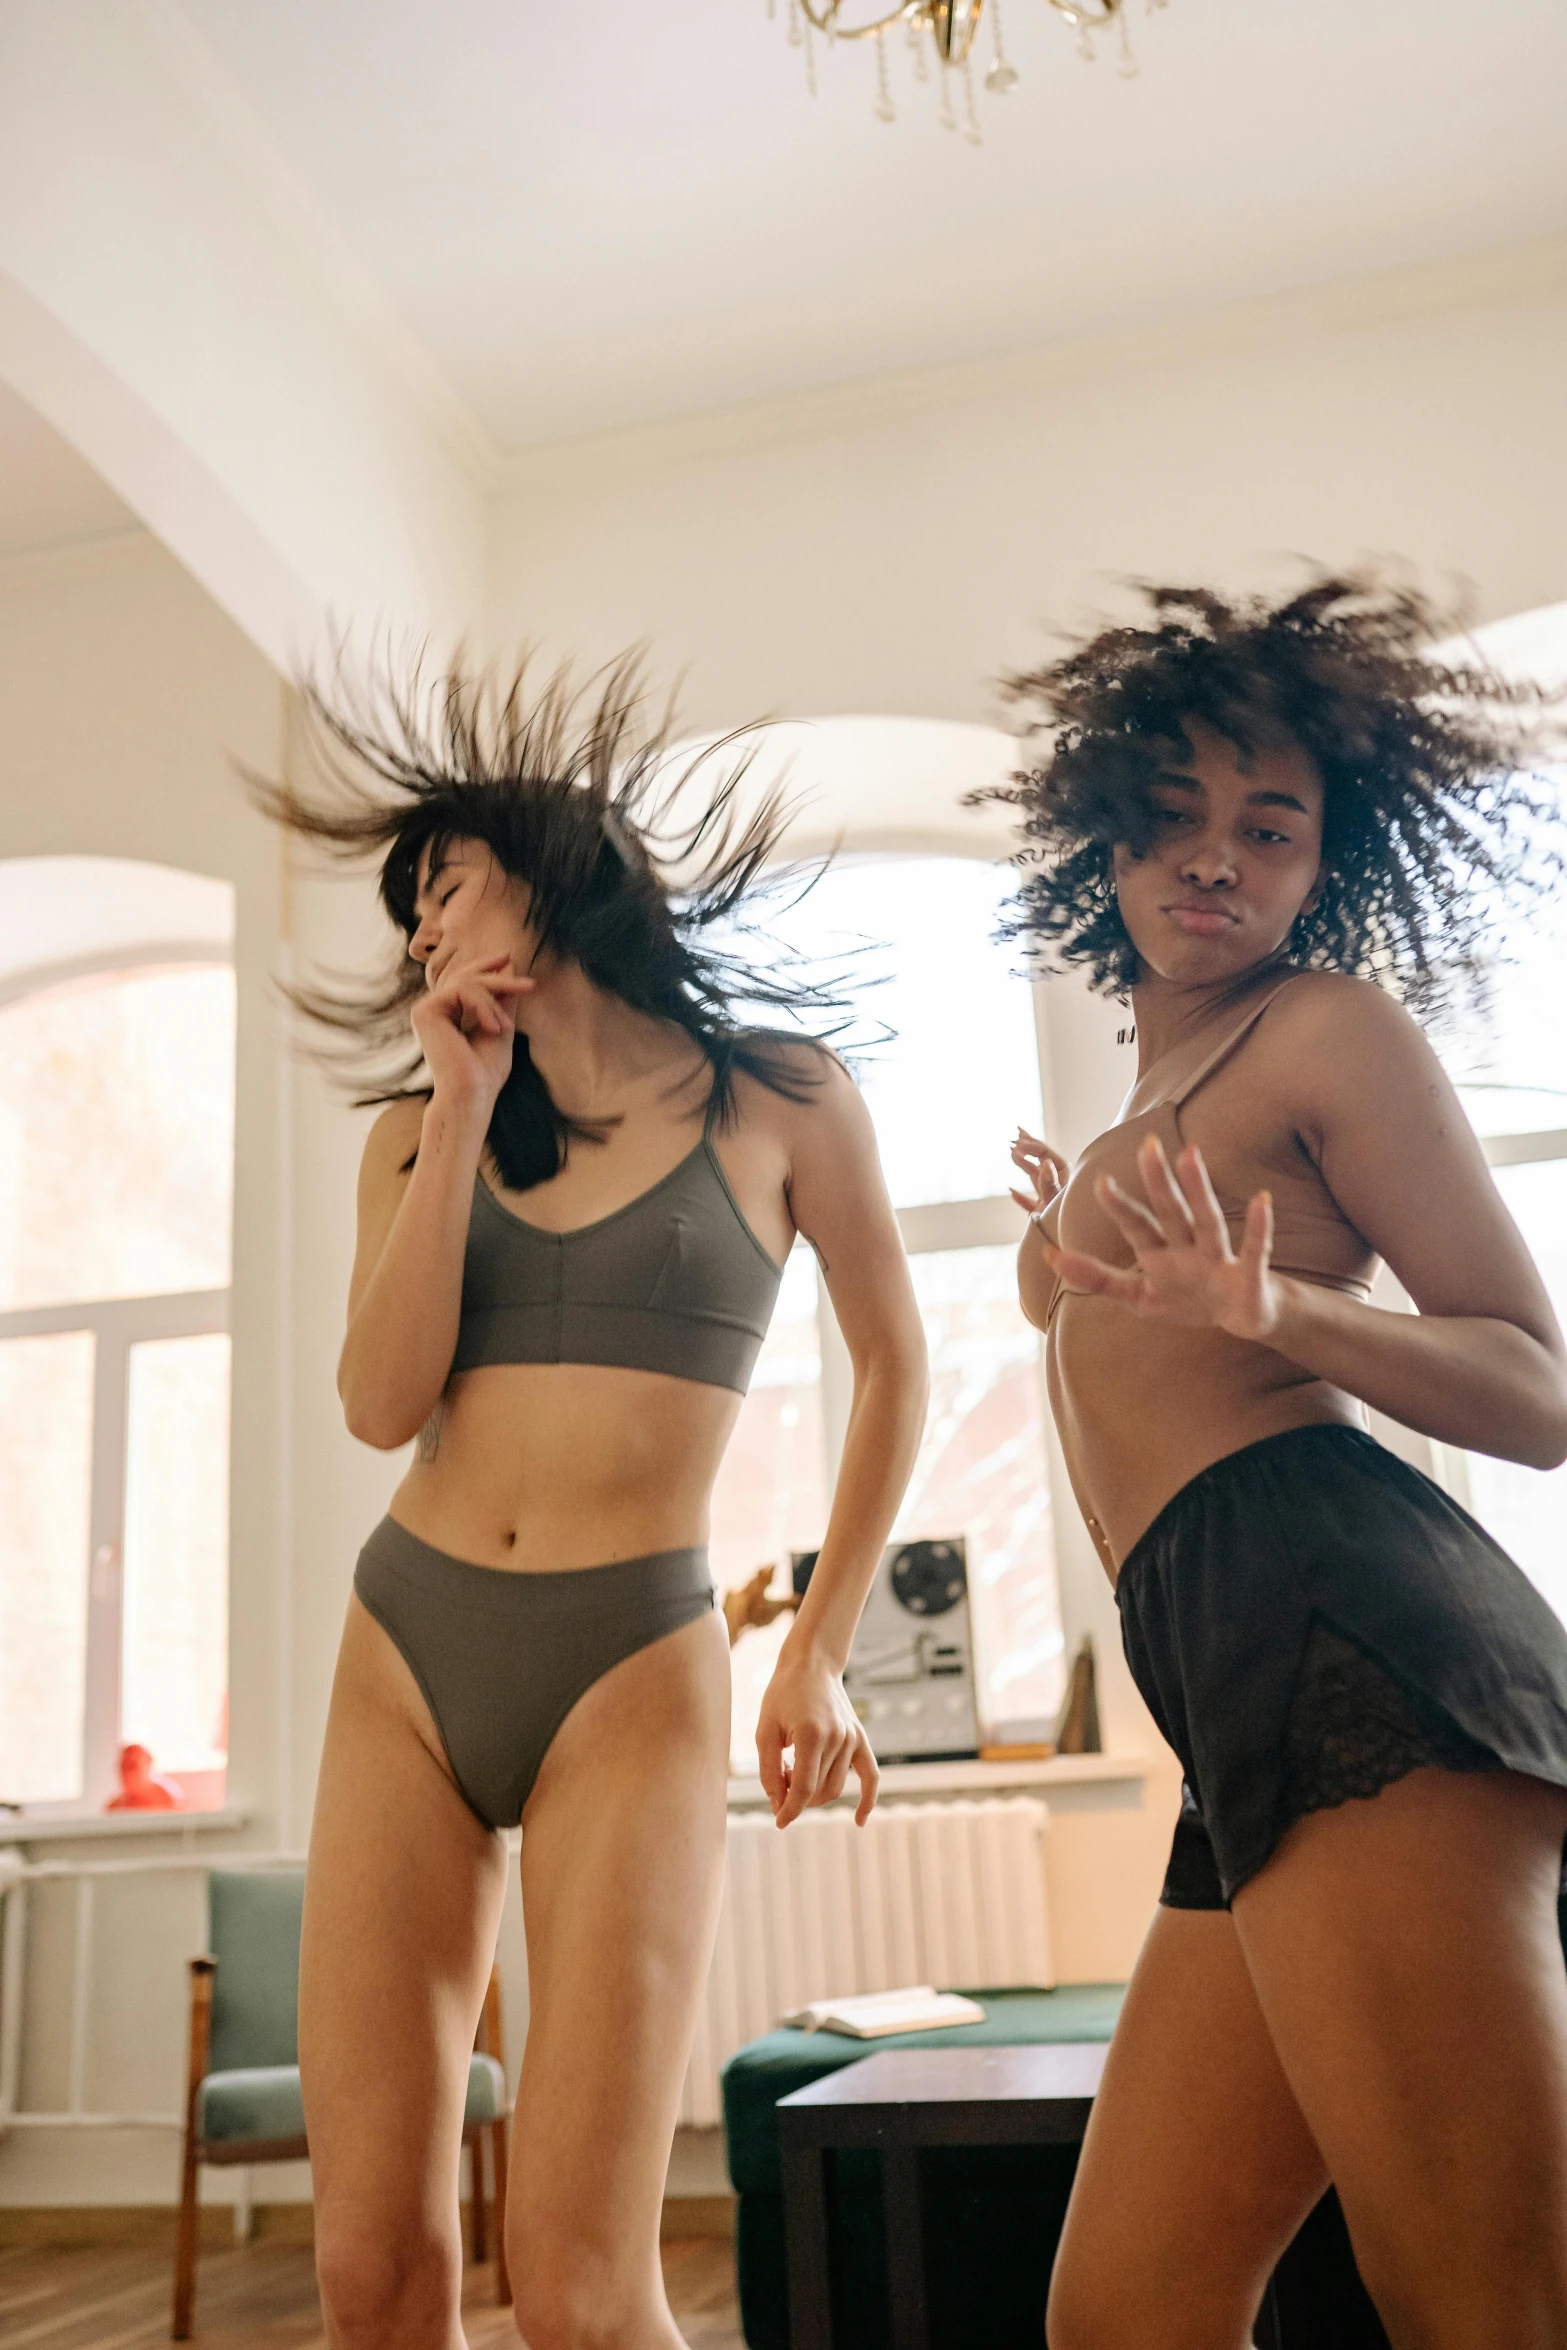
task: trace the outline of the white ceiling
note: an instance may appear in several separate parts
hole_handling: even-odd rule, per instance
[[[83,459],[7,386],[0,382],[0,561],[64,544],[78,544],[139,527],[136,518]]]
[[[806,94],[803,58],[761,0],[441,0],[179,0],[186,23],[214,54],[339,246],[373,279],[490,437],[501,446],[1129,327],[1232,301],[1494,247],[1567,230],[1561,113],[1567,85],[1567,8],[1558,0],[1172,0],[1158,15],[1130,8],[1141,77],[1119,79],[1111,43],[1089,68],[1044,0],[1005,0],[1007,44],[1022,80],[1005,100],[979,94],[984,146],[942,130],[894,45],[895,125],[876,121],[870,49],[816,47],[820,96]]]

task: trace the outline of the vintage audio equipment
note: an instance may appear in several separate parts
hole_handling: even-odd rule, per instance
[[[845,1689],[865,1727],[877,1761],[956,1759],[976,1756],[979,1744],[965,1549],[962,1537],[949,1540],[916,1540],[889,1545],[880,1564],[856,1634],[844,1676]],[[817,1552],[792,1553],[793,1585],[798,1594],[806,1590]]]

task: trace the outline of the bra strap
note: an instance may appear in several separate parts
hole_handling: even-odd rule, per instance
[[[707,1103],[702,1137],[704,1144],[711,1145],[720,1115],[725,1083],[714,1066],[710,1092]]]
[[[1163,1098],[1163,1105],[1177,1111],[1245,1040],[1270,1005],[1299,974],[1292,972],[1248,1008],[1239,1023],[1222,1038],[1190,1074],[1173,1090]]]

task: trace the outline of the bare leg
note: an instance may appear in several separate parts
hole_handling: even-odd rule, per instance
[[[626,1658],[582,1697],[553,1743],[524,1817],[522,1884],[529,1957],[530,2017],[516,2108],[507,2238],[518,2325],[531,2350],[681,2350],[659,2273],[659,2218],[679,2095],[716,1924],[722,1878],[729,1713],[728,1651],[719,1618],[707,1617]]]
[[[331,2350],[463,2350],[458,2189],[461,2123],[469,2061],[504,1897],[504,1846],[481,1825],[457,1792],[422,1696],[393,1643],[355,1599],[351,1604],[337,1667],[311,1837],[301,1963],[300,2058],[312,2159],[318,2270]]]
[[[1245,2350],[1271,2269],[1327,2183],[1323,2161],[1280,2068],[1228,1914],[1160,1909],[1139,1957],[1096,2098],[1052,2279],[1047,2327],[1049,2350]]]
[[[1267,1866],[1235,1899],[1235,1926],[1281,2063],[1338,2187],[1360,2266],[1397,2350],[1563,2350],[1567,2343],[1567,1983],[1555,1914],[1567,1795],[1529,1778],[1420,1770],[1381,1792],[1297,1822]]]

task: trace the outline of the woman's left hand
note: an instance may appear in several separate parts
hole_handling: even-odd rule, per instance
[[[1045,1243],[1050,1264],[1071,1291],[1110,1298],[1141,1319],[1195,1327],[1217,1327],[1238,1338],[1266,1344],[1277,1328],[1284,1307],[1279,1280],[1271,1271],[1273,1216],[1271,1194],[1260,1191],[1249,1200],[1239,1253],[1231,1248],[1229,1233],[1199,1149],[1188,1145],[1172,1168],[1158,1137],[1149,1137],[1137,1155],[1147,1202],[1134,1200],[1112,1177],[1101,1177],[1095,1194],[1133,1249],[1134,1265],[1115,1268],[1090,1255]]]
[[[832,1803],[842,1794],[852,1771],[861,1783],[855,1823],[864,1825],[875,1803],[880,1774],[864,1730],[845,1693],[841,1674],[809,1650],[793,1656],[786,1644],[762,1700],[756,1736],[761,1781],[771,1803],[777,1827],[784,1828],[807,1809]],[[785,1761],[786,1750],[793,1748],[793,1760]]]

